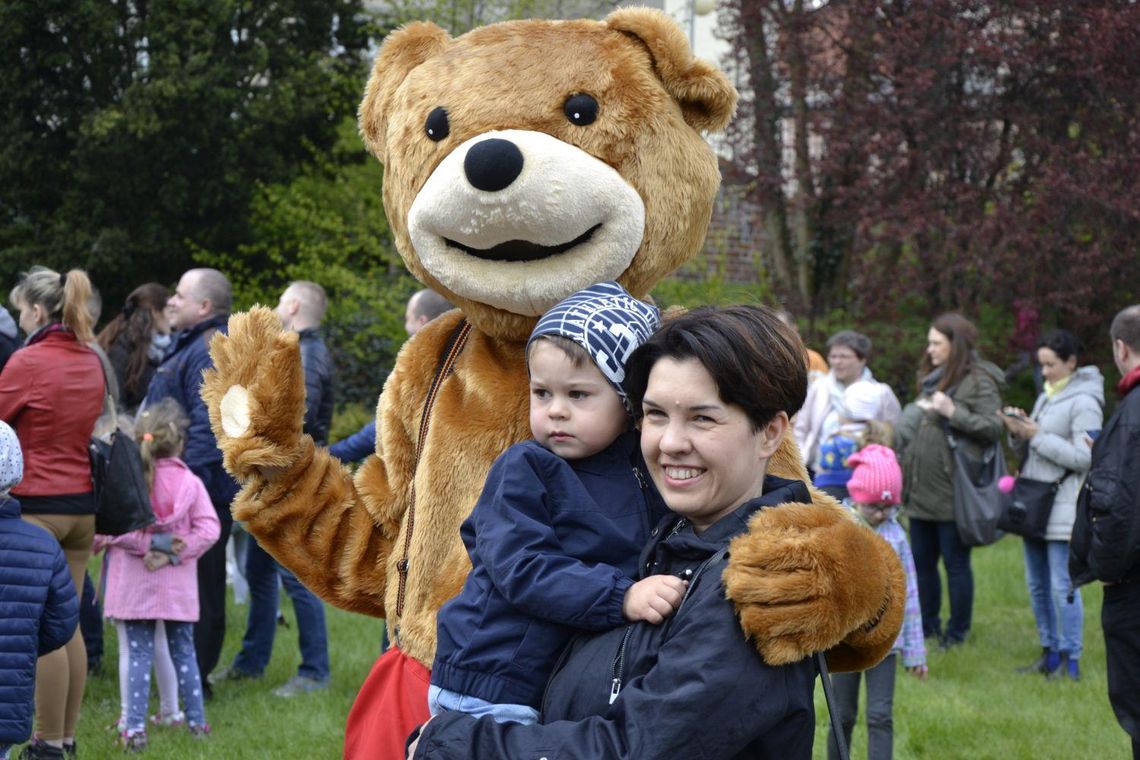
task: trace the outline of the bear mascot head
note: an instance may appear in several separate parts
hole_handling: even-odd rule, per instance
[[[385,618],[395,647],[377,662],[350,715],[345,747],[348,756],[398,756],[408,729],[427,718],[423,696],[435,649],[436,611],[460,589],[470,566],[458,529],[476,501],[491,463],[510,445],[530,437],[524,343],[542,312],[583,286],[615,279],[639,298],[701,249],[719,183],[717,160],[701,133],[724,127],[734,110],[737,94],[721,72],[692,56],[682,29],[662,12],[622,8],[601,21],[511,21],[478,28],[454,39],[431,23],[413,23],[389,34],[378,54],[360,110],[360,130],[370,151],[384,164],[383,201],[399,252],[413,276],[460,307],[430,323],[405,344],[379,398],[377,451],[354,475],[303,434],[304,384],[295,335],[283,331],[271,311],[257,308],[231,318],[228,334],[215,336],[203,391],[227,469],[244,484],[232,509],[264,547],[321,597],[341,607]],[[815,504],[780,508],[777,522],[752,526],[757,540],[729,567],[743,624],[770,663],[790,662],[824,648],[838,667],[864,666],[887,654],[902,617],[898,562],[824,496]],[[788,436],[769,465],[773,474],[806,479],[794,441]],[[782,586],[779,595],[755,590],[769,576]],[[803,583],[784,583],[799,572]]]

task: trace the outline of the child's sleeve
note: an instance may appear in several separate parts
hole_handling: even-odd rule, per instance
[[[532,616],[582,629],[599,630],[610,628],[623,623],[622,609],[625,593],[634,582],[615,567],[602,564],[588,564],[567,556],[552,525],[554,505],[536,461],[511,449],[493,465],[472,515],[475,538],[474,561],[481,562],[495,587],[511,605]]]
[[[93,546],[93,553],[107,548],[114,547],[136,556],[144,556],[150,549],[152,534],[145,528],[116,536],[96,534]]]
[[[71,576],[62,551],[57,548],[53,560],[53,569],[46,600],[40,620],[38,643],[38,655],[43,656],[65,645],[73,637],[78,624],[79,602]]]
[[[894,545],[903,566],[906,581],[906,600],[903,625],[901,634],[903,662],[904,667],[912,667],[926,664],[926,652],[922,624],[921,611],[917,588],[916,571],[910,547],[902,528],[896,525],[898,532],[898,539]]]
[[[191,527],[188,535],[178,535],[186,545],[179,557],[183,560],[196,559],[206,552],[220,537],[220,524],[206,488],[198,477],[191,475],[194,489],[194,500],[190,509]]]

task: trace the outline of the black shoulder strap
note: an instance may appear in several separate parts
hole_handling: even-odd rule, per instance
[[[817,671],[820,677],[829,714],[831,729],[831,735],[836,744],[837,752],[839,760],[850,760],[846,740],[839,719],[838,709],[835,702],[833,687],[824,652],[815,652],[814,657]]]

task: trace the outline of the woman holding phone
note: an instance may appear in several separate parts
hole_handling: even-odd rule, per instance
[[[1069,547],[1081,483],[1090,466],[1091,452],[1085,437],[1099,430],[1103,421],[1104,379],[1096,366],[1077,367],[1082,346],[1075,336],[1064,330],[1055,330],[1042,338],[1036,352],[1044,380],[1044,390],[1036,400],[1031,416],[1012,406],[1003,410],[1002,419],[1022,460],[1020,475],[1029,479],[1047,482],[1061,481],[1048,522],[1045,541],[1024,538],[1025,575],[1041,648],[1040,658],[1018,671],[1079,680],[1079,660],[1082,650],[1083,608],[1079,590],[1073,588],[1068,569]]]

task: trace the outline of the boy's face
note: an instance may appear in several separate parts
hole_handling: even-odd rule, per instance
[[[560,457],[571,460],[585,458],[603,450],[628,428],[628,417],[618,394],[592,362],[586,361],[576,368],[571,358],[561,349],[548,341],[540,340],[532,345],[528,364],[530,373],[530,423],[532,434],[540,444]]]

